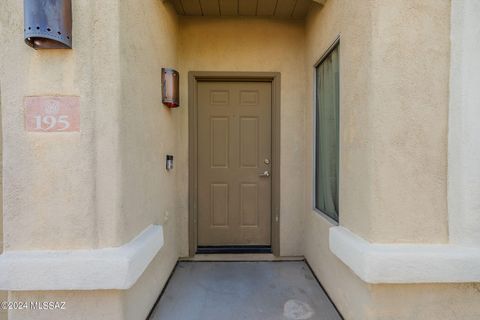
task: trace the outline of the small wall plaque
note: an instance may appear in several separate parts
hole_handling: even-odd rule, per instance
[[[78,96],[30,96],[25,98],[25,127],[27,132],[71,132],[80,131],[80,100]]]

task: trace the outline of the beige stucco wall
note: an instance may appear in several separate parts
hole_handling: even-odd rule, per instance
[[[312,83],[313,66],[330,44],[340,35],[341,108],[340,113],[341,118],[340,213],[341,224],[365,238],[375,242],[427,242],[443,243],[448,242],[446,192],[447,120],[448,98],[450,1],[381,1],[358,2],[333,0],[327,2],[323,9],[317,8],[311,12],[307,22],[307,50],[308,92],[313,92]],[[311,209],[312,197],[312,148],[307,148],[307,204]],[[312,146],[312,121],[307,121],[306,137],[308,146]],[[306,112],[308,119],[312,118],[311,99]]]
[[[376,285],[371,287],[372,297],[372,305],[368,306],[365,311],[365,318],[358,319],[379,319],[406,320],[419,319],[451,320],[455,319],[470,320],[475,320],[480,318],[480,301],[479,284],[467,284],[426,284],[404,285]]]
[[[5,250],[36,250],[87,249],[113,245],[118,242],[118,235],[115,228],[110,229],[110,221],[118,196],[111,188],[116,184],[111,180],[118,172],[117,124],[112,119],[117,119],[120,83],[118,55],[111,54],[118,46],[118,9],[116,1],[73,1],[75,50],[59,50],[35,51],[23,43],[23,1],[9,0],[2,4],[0,15],[2,30],[0,34],[2,44],[0,70],[2,81],[2,110],[4,141],[4,230]],[[81,133],[39,134],[27,133],[24,129],[23,98],[30,95],[77,95],[81,97]],[[94,315],[103,312],[113,312],[120,303],[118,295],[107,292],[71,292],[67,293],[49,292],[37,293],[33,292],[13,293],[10,300],[21,300],[34,301],[44,297],[55,297],[72,302],[68,314],[82,315],[74,305],[82,306]],[[50,319],[76,318],[59,313],[42,313],[26,311],[11,314],[10,319],[38,319],[42,317]],[[106,309],[93,302],[97,298],[111,305]]]
[[[333,41],[340,35],[340,82],[341,118],[340,211],[340,224],[372,242],[443,243],[448,242],[446,196],[447,120],[448,97],[450,1],[367,1],[329,0],[323,8],[317,7],[307,16],[306,37],[307,92],[313,92],[313,66]],[[479,315],[478,306],[480,299],[477,284],[370,285],[363,282],[347,267],[331,253],[328,247],[328,229],[333,225],[312,209],[312,187],[313,117],[312,100],[308,101],[306,113],[306,178],[305,255],[323,285],[346,319],[476,319]]]
[[[349,225],[353,230],[364,235],[369,233],[371,223],[369,193],[372,188],[366,187],[372,184],[371,171],[369,164],[371,148],[368,142],[369,114],[368,106],[370,97],[371,85],[367,80],[370,72],[371,62],[370,48],[372,39],[371,10],[364,2],[354,1],[329,0],[325,7],[315,6],[306,21],[306,86],[311,98],[307,101],[305,113],[305,138],[306,142],[305,171],[305,238],[304,255],[322,284],[342,314],[347,319],[365,319],[365,308],[372,304],[372,296],[369,286],[352,273],[353,272],[332,254],[329,249],[328,229],[333,225],[312,209],[313,205],[313,128],[314,115],[313,108],[313,89],[314,66],[323,54],[341,33],[340,62],[341,82],[340,86],[341,104],[340,117],[341,121],[340,210],[341,223],[350,212]],[[342,182],[348,180],[347,184]]]
[[[178,68],[177,47],[178,21],[172,6],[162,1],[154,0],[121,0],[120,5],[120,47],[121,81],[120,135],[121,173],[120,188],[121,196],[120,215],[118,223],[123,242],[127,242],[151,224],[163,224],[164,246],[136,284],[124,293],[124,319],[145,319],[165,284],[178,258],[176,235],[176,226],[178,198],[176,191],[176,181],[180,175],[176,163],[173,171],[167,172],[165,168],[165,156],[172,153],[177,161],[177,124],[178,110],[172,110],[162,105],[161,67]]]
[[[161,67],[177,68],[177,39],[178,27],[176,14],[171,6],[157,0],[148,0],[140,2],[134,0],[120,1],[120,42],[121,88],[120,125],[119,133],[121,160],[121,215],[119,223],[124,244],[151,223],[163,224],[167,212],[170,219],[174,219],[177,196],[175,190],[175,186],[178,169],[168,172],[165,168],[165,155],[176,153],[176,133],[178,129],[176,125],[177,110],[170,109],[162,104],[161,75]]]
[[[87,312],[89,318],[128,319],[145,318],[163,286],[178,257],[175,238],[175,172],[167,174],[164,169],[165,153],[175,153],[175,115],[161,105],[161,66],[176,67],[177,19],[170,5],[156,0],[138,2],[132,1],[73,1],[74,50],[34,50],[23,43],[23,6],[21,1],[11,0],[4,4],[0,10],[2,53],[0,66],[2,85],[1,105],[4,124],[5,209],[4,222],[5,250],[58,250],[91,249],[124,245],[150,224],[164,224],[165,245],[136,285],[127,291],[11,292],[10,300],[34,301],[57,300],[67,302],[67,312],[37,312],[33,311],[11,312],[10,319],[84,319]],[[29,95],[77,95],[81,97],[81,132],[61,134],[32,134],[24,131],[23,97]]]
[[[118,124],[113,121],[117,117],[120,85],[118,56],[110,53],[118,47],[118,9],[116,1],[104,1],[101,5],[95,1],[74,2],[74,43],[81,44],[73,50],[34,50],[23,43],[23,2],[12,0],[2,5],[1,16],[2,26],[8,31],[2,32],[2,54],[1,73],[3,78],[9,81],[2,81],[2,109],[4,126],[4,233],[6,250],[65,249],[93,248],[117,243],[118,235],[105,216],[112,215],[118,196],[112,189],[116,183],[109,178],[115,178],[118,171],[117,136]],[[23,97],[30,95],[77,95],[81,97],[81,133],[43,134],[27,133],[24,128]]]
[[[372,58],[371,79],[372,83],[370,125],[372,151],[375,162],[371,163],[373,180],[370,212],[372,224],[369,238],[376,242],[434,242],[443,243],[448,242],[447,197],[447,137],[450,55],[450,0],[400,1],[389,0],[378,4],[373,1],[372,14]],[[345,224],[349,223],[347,214]]]
[[[304,49],[304,34],[303,21],[287,21],[271,19],[245,18],[205,18],[183,17],[180,20],[180,34],[179,51],[181,82],[181,99],[182,107],[178,110],[180,118],[177,133],[179,137],[178,168],[180,174],[178,188],[182,207],[179,224],[181,255],[188,255],[188,132],[188,81],[187,76],[189,71],[264,71],[281,73],[281,138],[280,245],[281,255],[302,255],[303,222],[301,218],[304,204],[303,197],[303,165],[304,143],[303,138],[305,94],[304,88],[305,74],[304,61],[302,53]]]

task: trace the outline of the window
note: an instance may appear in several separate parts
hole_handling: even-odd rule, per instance
[[[338,45],[335,45],[325,56],[316,67],[316,77],[315,134],[315,208],[322,212],[331,218],[338,222],[339,215],[338,204],[339,156],[339,52]]]

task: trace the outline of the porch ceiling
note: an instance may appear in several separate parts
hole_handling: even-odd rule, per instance
[[[257,16],[268,17],[291,18],[304,18],[306,15],[311,5],[315,2],[322,4],[327,0],[165,0],[173,4],[178,15],[193,16]]]

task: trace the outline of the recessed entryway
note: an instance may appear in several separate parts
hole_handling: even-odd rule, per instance
[[[216,73],[192,73],[190,87],[190,154],[191,240],[191,254],[202,252],[273,252],[278,253],[278,206],[277,202],[278,166],[278,148],[275,144],[278,139],[278,120],[276,116],[278,103],[276,96],[278,78],[278,74],[260,74],[242,73],[238,74]]]
[[[304,261],[286,261],[282,262],[179,262],[164,292],[152,313],[150,320],[167,319],[198,320],[223,320],[227,319],[236,320],[244,319],[255,320],[277,320],[282,319],[303,320],[338,320],[342,319]]]

